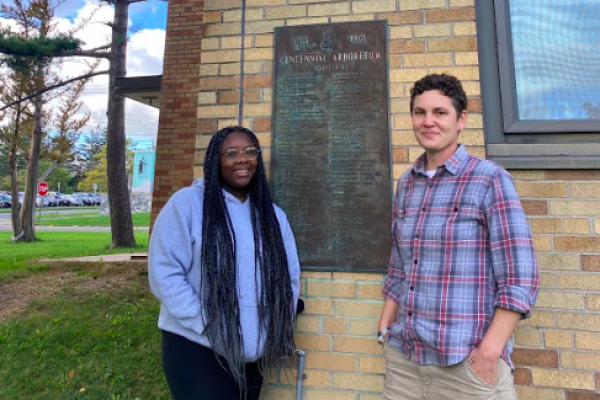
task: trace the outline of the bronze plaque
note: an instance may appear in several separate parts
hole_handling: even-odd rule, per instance
[[[286,212],[296,237],[302,269],[365,271],[385,269],[389,258],[391,221],[390,155],[388,118],[387,25],[385,21],[364,22],[275,28],[275,50],[272,131],[273,135],[271,181],[275,200]]]

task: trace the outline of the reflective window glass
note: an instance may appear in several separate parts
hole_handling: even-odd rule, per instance
[[[510,0],[510,30],[516,102],[516,120],[521,121],[550,120],[583,120],[600,119],[600,0]]]

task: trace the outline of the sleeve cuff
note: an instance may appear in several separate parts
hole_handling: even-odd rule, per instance
[[[523,288],[512,286],[514,287],[509,287],[501,288],[494,302],[494,308],[500,308],[517,312],[521,314],[521,319],[526,319],[531,317],[532,300],[528,293]]]
[[[401,303],[399,302],[399,296],[395,294],[398,293],[400,289],[397,283],[393,279],[388,276],[386,279],[382,293],[384,299],[389,300],[397,304]]]

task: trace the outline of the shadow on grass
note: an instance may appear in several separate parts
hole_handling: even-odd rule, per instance
[[[48,290],[40,296],[28,299],[27,304],[8,318],[0,319],[0,366],[0,399],[107,399],[118,400],[151,399],[168,399],[169,395],[160,362],[160,335],[156,325],[159,306],[148,290],[145,263],[118,264],[55,265],[42,274],[35,274],[18,282],[4,283],[5,288],[9,285],[39,283]]]

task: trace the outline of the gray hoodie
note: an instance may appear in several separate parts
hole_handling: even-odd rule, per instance
[[[164,207],[155,222],[149,247],[149,281],[152,292],[161,303],[161,307],[158,325],[160,329],[174,333],[207,347],[212,347],[204,332],[201,301],[198,292],[200,285],[204,181],[202,178],[195,181],[192,186],[178,191],[170,199]],[[238,295],[240,302],[240,315],[244,341],[244,354],[246,362],[255,361],[264,354],[264,339],[258,342],[259,323],[256,294],[254,247],[254,239],[250,215],[249,199],[243,203],[228,192],[223,191],[236,235],[236,255],[238,266]],[[295,306],[299,293],[300,269],[294,237],[284,212],[279,207],[274,206],[280,226],[287,255]]]

